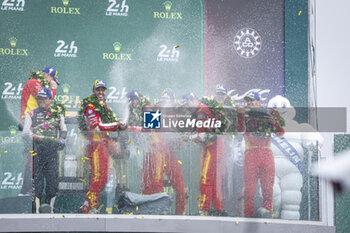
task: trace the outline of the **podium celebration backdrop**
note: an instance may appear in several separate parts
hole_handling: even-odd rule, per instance
[[[298,61],[307,62],[307,20],[307,1],[275,0],[222,0],[74,0],[1,0],[0,19],[0,105],[1,113],[0,130],[0,197],[14,196],[18,194],[22,183],[22,152],[23,148],[20,134],[17,129],[19,117],[21,92],[28,79],[29,72],[51,66],[57,68],[60,84],[57,90],[56,100],[62,101],[67,106],[67,116],[76,116],[81,99],[91,94],[92,84],[95,79],[105,79],[108,85],[107,101],[120,118],[125,116],[125,95],[128,90],[137,89],[149,96],[155,102],[165,88],[173,89],[178,101],[185,92],[193,91],[199,96],[212,95],[216,84],[221,83],[227,85],[231,95],[239,104],[248,90],[257,89],[262,95],[265,104],[273,96],[307,88],[307,68],[301,71]],[[288,61],[284,54],[293,50],[303,54]],[[76,126],[70,126],[70,135],[76,134]],[[300,80],[302,87],[288,84]],[[293,40],[293,31],[298,31],[297,41]],[[307,91],[303,95],[307,100]]]

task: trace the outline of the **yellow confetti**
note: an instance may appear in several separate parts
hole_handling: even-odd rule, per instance
[[[4,149],[4,153],[7,153],[9,151],[5,150]]]
[[[106,131],[107,135],[109,135],[109,133],[110,132]]]
[[[119,209],[117,204],[116,204],[113,206],[117,209]]]
[[[0,153],[0,158],[2,156]]]
[[[85,185],[86,183],[85,179],[80,179]]]
[[[182,163],[179,159],[178,162],[179,164],[183,164]]]
[[[140,154],[140,150],[138,149],[137,149],[137,154],[141,155]]]
[[[35,151],[31,150],[27,152],[33,153]]]
[[[51,217],[54,219],[55,217],[56,216]]]
[[[142,219],[143,218],[146,216],[142,215]]]
[[[159,211],[157,211],[156,214],[159,215]]]
[[[80,159],[84,162],[82,163],[85,163],[85,159],[83,158]]]
[[[128,141],[128,144],[130,144],[131,140],[130,142],[130,138]]]
[[[179,48],[179,45],[178,45],[176,46],[175,47],[175,48]]]
[[[138,211],[138,206],[136,206],[136,211]]]
[[[298,14],[300,16],[302,12],[301,9]]]
[[[56,140],[55,136],[54,138],[53,136],[52,139]]]
[[[89,160],[89,158],[88,157],[84,157],[85,160]]]
[[[38,155],[37,154],[37,153],[33,153],[32,156]]]
[[[62,214],[62,217],[65,218],[65,215]]]
[[[164,167],[166,167],[166,162],[164,162]]]

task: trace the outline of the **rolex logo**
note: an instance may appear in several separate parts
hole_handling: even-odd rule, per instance
[[[17,130],[17,126],[13,125],[9,126],[9,128],[11,135],[15,135]]]
[[[16,47],[17,39],[14,37],[13,37],[9,38],[9,39],[11,47]]]
[[[64,6],[67,6],[69,4],[69,0],[62,0]]]
[[[62,87],[63,91],[65,94],[69,93],[70,87],[70,85],[68,84],[63,84]]]
[[[168,1],[164,2],[163,4],[165,7],[166,11],[170,11],[171,10],[172,2]]]
[[[115,51],[118,52],[120,51],[121,47],[122,44],[119,42],[114,42],[113,45]]]

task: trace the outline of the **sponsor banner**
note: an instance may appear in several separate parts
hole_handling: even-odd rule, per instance
[[[23,142],[21,134],[18,130],[18,127],[15,125],[9,125],[6,130],[0,131],[0,197],[16,196],[19,192],[22,187],[23,183],[22,165],[23,149]]]

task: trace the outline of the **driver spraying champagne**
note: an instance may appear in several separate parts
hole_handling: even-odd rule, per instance
[[[79,125],[80,130],[87,133],[88,141],[89,143],[87,147],[88,156],[91,167],[91,172],[92,172],[89,190],[86,195],[85,201],[81,209],[82,213],[97,213],[98,199],[108,180],[108,174],[110,154],[116,152],[116,145],[109,137],[108,131],[126,130],[126,124],[118,121],[112,111],[107,105],[105,98],[107,87],[106,81],[100,80],[95,80],[92,91],[92,95],[84,99],[80,108],[79,114],[81,115]]]

